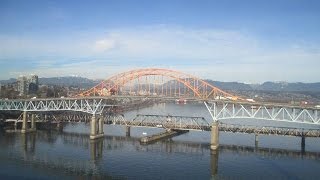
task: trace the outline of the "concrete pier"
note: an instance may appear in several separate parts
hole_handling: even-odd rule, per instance
[[[125,126],[126,130],[126,136],[130,136],[131,127],[129,126]]]
[[[258,134],[255,134],[255,148],[259,147],[258,146],[258,142],[259,142],[258,138]]]
[[[219,125],[218,121],[214,121],[212,124],[211,131],[211,140],[210,149],[213,150],[217,150],[219,147]]]
[[[99,126],[98,127],[98,133],[103,135],[104,133],[103,127],[104,123],[104,117],[102,116],[100,116],[98,122]]]
[[[59,131],[63,131],[63,123],[61,122],[57,122],[56,129]]]
[[[162,139],[168,138],[189,132],[188,130],[167,130],[167,131],[159,133],[159,134],[152,135],[150,136],[142,137],[140,140],[141,143],[146,144],[150,143],[155,142]]]
[[[35,118],[35,114],[32,114],[31,117],[31,129],[30,127],[29,131],[36,131],[36,125]]]
[[[26,133],[28,130],[27,113],[27,111],[23,111],[23,113],[22,126],[21,133]]]
[[[104,136],[103,127],[103,118],[101,115],[98,120],[98,122],[96,118],[97,118],[95,114],[94,114],[91,119],[90,126],[91,126],[90,139],[96,139],[100,138]]]
[[[31,116],[31,128],[29,128],[28,121],[28,115],[27,111],[23,111],[22,125],[21,132],[22,133],[32,132],[36,131],[35,115],[33,113]]]

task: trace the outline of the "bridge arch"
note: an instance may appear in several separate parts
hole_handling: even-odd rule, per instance
[[[109,96],[114,94],[118,95],[123,87],[129,83],[133,81],[141,81],[142,77],[159,76],[163,78],[168,78],[162,84],[162,88],[165,83],[166,88],[168,88],[170,83],[174,83],[178,85],[175,90],[180,92],[170,96],[175,96],[202,99],[230,99],[234,100],[241,99],[239,97],[226,92],[214,86],[203,80],[192,75],[173,70],[168,69],[156,68],[148,68],[144,69],[138,69],[129,71],[114,75],[107,79],[90,89],[79,94],[79,96]],[[143,95],[164,95],[164,93],[151,93],[150,90],[151,89],[149,86],[149,92]],[[181,91],[181,86],[188,90]],[[138,87],[134,87],[137,92]],[[135,93],[134,95],[139,95],[139,93]],[[154,88],[156,86],[153,84]],[[155,91],[155,88],[152,89]]]

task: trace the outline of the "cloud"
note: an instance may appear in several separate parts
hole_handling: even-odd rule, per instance
[[[114,48],[116,44],[116,41],[113,39],[101,39],[103,40],[98,40],[96,41],[94,46],[94,50],[98,52],[104,52],[110,50]]]
[[[124,56],[129,57],[149,59],[169,58],[177,60],[180,59],[219,59],[228,60],[235,57],[243,56],[256,51],[256,44],[255,40],[240,33],[235,31],[215,30],[209,29],[199,30],[162,26],[157,26],[153,27],[146,27],[131,29],[127,29],[111,30],[106,33],[107,38],[102,38],[95,41],[92,46],[96,49],[109,50],[117,45],[117,47],[112,52],[108,51],[105,55]]]
[[[25,68],[9,67],[4,73],[9,74],[13,72],[20,73],[37,73],[41,76],[50,76],[75,74],[92,78],[105,78],[111,74],[135,68],[158,67],[175,69],[193,74],[204,78],[208,78],[216,80],[231,81],[260,82],[269,80],[300,81],[320,81],[317,68],[320,64],[320,45],[295,42],[288,44],[279,44],[275,46],[264,38],[252,35],[242,31],[214,29],[201,29],[162,25],[109,29],[105,31],[93,30],[86,32],[71,33],[66,36],[52,37],[27,36],[21,37],[0,35],[0,64],[12,59],[20,59],[22,65],[29,63],[25,59],[32,59],[31,67]]]

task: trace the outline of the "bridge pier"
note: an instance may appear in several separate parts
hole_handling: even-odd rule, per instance
[[[35,118],[35,114],[32,114],[31,117],[31,127],[29,131],[36,131],[36,125]]]
[[[258,134],[255,134],[255,148],[259,147],[258,146],[258,142],[259,142],[258,138]]]
[[[23,111],[22,124],[21,133],[27,133],[29,129],[28,124],[28,120],[27,115],[28,117],[27,111]]]
[[[211,131],[211,140],[210,149],[213,150],[217,150],[219,147],[219,123],[218,121],[214,121],[212,124]]]
[[[32,114],[31,117],[31,128],[29,128],[28,121],[28,115],[27,111],[23,111],[22,125],[21,132],[22,133],[24,133],[36,131],[35,115],[36,114]]]
[[[90,126],[91,126],[90,139],[96,139],[100,138],[104,136],[103,127],[103,118],[104,117],[100,116],[97,122],[96,116],[94,113],[91,119]]]
[[[98,133],[103,135],[104,133],[103,127],[104,123],[104,116],[102,115],[100,115],[98,123],[99,124],[98,129]]]
[[[126,136],[130,136],[131,128],[130,126],[125,126],[126,128]]]
[[[57,122],[56,130],[57,129],[59,131],[63,131],[63,125],[61,121]]]

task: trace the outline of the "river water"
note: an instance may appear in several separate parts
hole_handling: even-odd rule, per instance
[[[34,133],[23,134],[19,133],[6,133],[0,130],[0,179],[320,179],[320,138],[306,138],[304,149],[301,145],[301,138],[295,137],[258,135],[258,143],[255,143],[254,135],[220,132],[220,147],[218,151],[214,152],[209,149],[210,132],[192,131],[177,137],[147,145],[141,145],[139,141],[144,132],[150,135],[164,130],[159,128],[131,128],[131,136],[126,138],[125,127],[116,125],[104,125],[105,138],[94,141],[89,140],[90,124],[80,123],[68,123],[62,132],[54,131],[38,131]],[[156,114],[169,115],[200,116],[204,117],[210,122],[210,115],[203,104],[191,104],[179,105],[167,103],[125,113],[126,119],[132,119],[138,114]],[[226,120],[226,123],[237,124],[241,123],[257,125],[274,125],[274,122],[257,120]],[[278,126],[289,125],[283,123]]]

